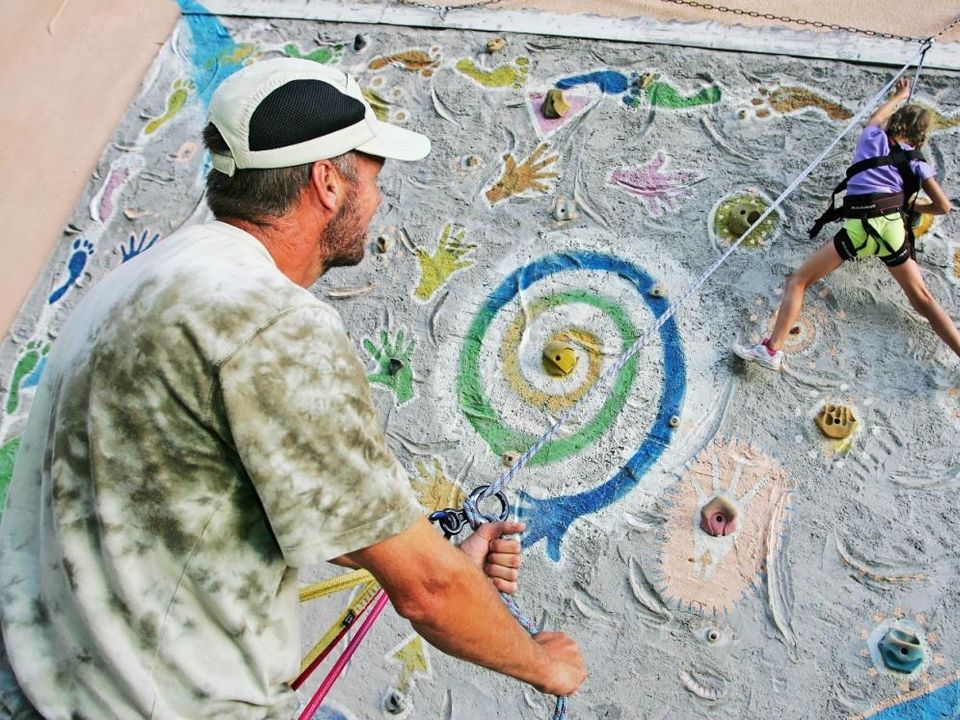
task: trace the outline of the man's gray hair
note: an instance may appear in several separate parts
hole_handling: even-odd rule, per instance
[[[211,168],[206,179],[206,196],[208,205],[217,219],[233,219],[248,222],[262,227],[270,225],[270,219],[282,216],[289,211],[309,183],[312,163],[288,167],[267,169],[243,169],[230,176]],[[329,160],[353,186],[358,180],[355,157],[352,151]],[[229,153],[229,149],[220,132],[213,124],[208,124],[203,132],[203,142],[210,152]]]

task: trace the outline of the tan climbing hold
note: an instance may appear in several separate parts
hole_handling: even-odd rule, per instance
[[[858,421],[854,414],[853,409],[846,405],[835,405],[827,402],[815,418],[815,422],[823,434],[832,439],[845,439],[851,436],[858,426]]]
[[[546,344],[543,351],[543,365],[548,374],[557,377],[565,377],[572,373],[578,362],[577,354],[572,344],[560,341],[553,341]]]
[[[569,111],[570,107],[569,103],[565,99],[561,90],[557,88],[552,88],[547,92],[542,105],[541,110],[544,117],[550,119],[558,119],[562,117]]]
[[[744,233],[761,217],[762,211],[757,205],[751,202],[738,202],[731,207],[728,214],[727,227],[731,234],[738,237]]]
[[[503,466],[508,468],[512,466],[520,457],[520,453],[513,451],[508,451],[503,454],[502,459]]]
[[[493,54],[502,51],[506,47],[507,41],[503,38],[499,37],[491,40],[486,43],[486,53]]]
[[[669,427],[673,428],[677,428],[680,424],[680,420],[679,416],[674,415],[669,418],[668,423]]]
[[[381,254],[389,252],[395,246],[396,228],[388,228],[377,235],[375,243],[376,251]]]
[[[652,286],[648,292],[650,296],[658,298],[666,297],[666,289],[659,283],[657,283]]]
[[[562,222],[575,220],[579,218],[579,214],[576,208],[576,203],[566,196],[560,195],[555,198],[551,206],[551,212],[554,219]]]

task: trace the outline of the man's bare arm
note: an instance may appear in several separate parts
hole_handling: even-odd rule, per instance
[[[547,693],[567,696],[575,691],[587,675],[577,644],[563,633],[544,632],[531,637],[510,614],[490,582],[465,554],[445,541],[424,517],[399,535],[349,554],[345,557],[371,572],[387,593],[399,614],[408,619],[419,634],[443,652],[522,680]]]

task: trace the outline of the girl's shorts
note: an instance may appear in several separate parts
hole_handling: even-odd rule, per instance
[[[860,259],[871,256],[877,256],[887,267],[894,267],[904,263],[913,256],[912,244],[907,240],[903,217],[898,211],[882,216],[867,219],[851,218],[846,219],[842,228],[834,238],[834,245],[839,255],[845,260]],[[879,238],[868,232],[863,224],[868,222]]]

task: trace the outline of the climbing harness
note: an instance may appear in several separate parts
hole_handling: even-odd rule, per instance
[[[438,524],[448,538],[461,531],[466,521],[475,530],[486,522],[504,519],[508,516],[508,505],[504,488],[571,418],[629,362],[711,277],[764,220],[780,206],[830,153],[852,128],[862,120],[866,113],[885,97],[899,79],[916,63],[918,79],[923,57],[934,39],[960,22],[959,18],[933,38],[928,38],[914,56],[863,106],[825,149],[813,160],[712,265],[699,276],[616,361],[597,381],[589,391],[561,415],[534,444],[521,455],[492,484],[477,486],[466,499],[462,511],[450,508],[433,513],[429,518]],[[324,698],[389,600],[383,590],[378,588],[366,605],[351,617],[347,629],[355,624],[356,618],[367,607],[371,607],[370,613],[363,621],[341,657],[337,660],[300,716],[300,720],[311,720]],[[536,626],[525,617],[511,596],[501,592],[504,603],[522,626],[532,634],[539,632]],[[491,496],[495,496],[501,503],[501,512],[493,516],[483,515],[478,505]],[[566,697],[558,697],[552,720],[564,720],[566,716]],[[683,0],[664,0],[680,4],[701,5]],[[421,4],[411,0],[399,0],[405,4]],[[899,37],[867,31],[882,37]],[[316,667],[317,660],[304,663]],[[336,643],[343,634],[333,634],[337,639],[331,645]],[[300,682],[308,675],[301,672]],[[356,606],[356,599],[347,611]],[[737,14],[751,14],[744,11]]]
[[[916,149],[904,149],[888,137],[890,152],[886,155],[867,158],[853,164],[846,170],[844,179],[834,188],[828,207],[809,230],[809,237],[813,240],[825,224],[843,219],[859,219],[866,234],[863,245],[856,247],[850,244],[855,254],[864,248],[869,239],[873,239],[891,255],[897,255],[900,251],[894,250],[869,221],[869,219],[899,212],[903,220],[907,242],[904,248],[913,257],[914,235],[910,218],[916,201],[916,195],[920,188],[920,180],[911,167],[911,162],[924,160],[922,153]],[[901,192],[844,195],[842,205],[837,206],[836,199],[839,194],[845,192],[849,181],[854,176],[870,169],[893,165],[900,175],[903,188]]]
[[[834,188],[828,207],[809,230],[809,238],[815,238],[825,224],[842,219],[860,219],[865,235],[863,245],[857,247],[850,240],[845,230],[841,230],[839,239],[842,246],[850,249],[839,252],[843,256],[850,255],[855,258],[871,239],[886,251],[885,261],[889,264],[898,264],[908,257],[915,258],[915,239],[912,220],[914,209],[921,183],[911,166],[911,161],[925,161],[924,155],[917,149],[905,149],[888,137],[889,151],[887,155],[864,159],[847,168],[844,179]],[[876,193],[864,195],[844,195],[842,205],[838,208],[836,201],[838,195],[846,191],[849,180],[856,175],[865,171],[888,165],[893,165],[901,177],[902,191],[897,193]],[[906,244],[898,250],[894,250],[868,219],[886,215],[899,211],[905,228]],[[919,80],[926,54],[932,46],[933,38],[927,38],[920,47],[917,68],[907,101],[911,101]]]

